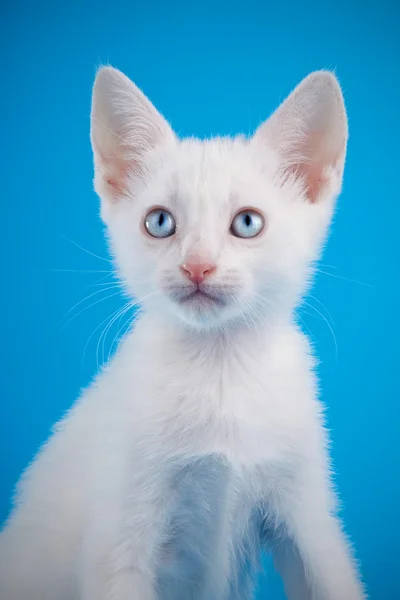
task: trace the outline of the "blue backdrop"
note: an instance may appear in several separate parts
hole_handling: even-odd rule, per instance
[[[0,105],[1,204],[2,213],[1,374],[0,438],[1,442],[0,519],[6,515],[14,482],[52,426],[85,386],[108,351],[122,323],[116,323],[98,344],[105,321],[87,342],[94,329],[122,302],[107,286],[71,310],[66,317],[77,316],[63,329],[59,322],[74,304],[104,287],[96,286],[109,270],[98,212],[98,201],[92,189],[92,161],[89,140],[89,118],[91,87],[96,66],[107,61],[125,71],[149,96],[181,135],[207,136],[252,131],[305,74],[319,68],[335,68],[342,83],[349,113],[350,139],[344,188],[332,234],[312,296],[300,315],[315,341],[321,360],[322,389],[334,442],[333,453],[347,530],[355,542],[372,600],[394,600],[400,593],[398,554],[400,489],[399,478],[399,378],[398,263],[399,175],[399,3],[395,1],[262,1],[142,2],[100,1],[38,2],[16,0],[0,4],[0,45],[2,57]],[[269,567],[260,585],[259,598],[283,599],[279,580]]]

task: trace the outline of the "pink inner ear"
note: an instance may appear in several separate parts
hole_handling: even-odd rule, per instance
[[[126,190],[126,179],[127,167],[120,163],[112,163],[108,162],[103,164],[103,179],[107,185],[110,190],[111,195],[114,200],[123,195]]]
[[[306,195],[310,203],[314,203],[318,201],[318,198],[327,182],[327,178],[324,174],[324,170],[322,166],[318,165],[313,165],[302,163],[289,167],[287,171],[294,174],[296,177],[300,177],[304,182]]]
[[[121,193],[123,189],[120,181],[116,179],[112,179],[111,177],[107,177],[106,180],[107,185],[113,188],[116,193]]]
[[[111,196],[113,200],[117,200],[122,195],[126,192],[126,181],[129,170],[137,168],[137,162],[132,159],[128,162],[122,158],[117,156],[105,158],[103,154],[97,150],[97,154],[100,161],[100,166],[102,173],[102,178],[110,190]]]
[[[316,203],[328,181],[330,170],[338,166],[340,157],[333,147],[329,145],[329,140],[328,135],[323,132],[313,132],[305,143],[299,145],[294,150],[302,159],[288,167],[288,171],[296,176],[301,177],[305,184],[305,189],[306,195],[310,203]]]

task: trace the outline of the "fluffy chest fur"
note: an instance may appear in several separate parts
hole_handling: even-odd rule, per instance
[[[306,341],[294,327],[277,327],[267,336],[263,333],[259,335],[245,327],[236,333],[235,339],[225,337],[223,333],[200,339],[167,327],[160,328],[159,323],[144,318],[114,366],[106,375],[109,385],[120,389],[115,402],[125,404],[125,410],[116,409],[117,414],[124,414],[125,424],[132,428],[132,435],[136,438],[154,436],[154,447],[164,446],[163,455],[192,456],[207,454],[221,454],[238,467],[280,462],[292,459],[295,446],[306,443],[311,419],[318,418],[318,407],[313,400],[314,382]],[[140,350],[136,366],[124,361],[124,351],[129,356],[136,344]]]

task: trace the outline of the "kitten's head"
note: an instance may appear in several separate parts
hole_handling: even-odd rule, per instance
[[[184,322],[197,327],[214,327],[240,319],[258,322],[290,312],[306,289],[314,262],[317,258],[331,218],[335,199],[340,191],[347,143],[347,120],[341,91],[335,76],[328,72],[317,72],[309,75],[267,121],[262,124],[251,139],[179,140],[165,120],[137,87],[123,73],[106,66],[98,72],[94,86],[91,125],[91,134],[95,166],[95,187],[102,200],[102,215],[108,228],[112,248],[120,274],[130,292],[148,309],[176,316]]]

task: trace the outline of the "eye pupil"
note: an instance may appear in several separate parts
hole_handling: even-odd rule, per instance
[[[245,219],[245,223],[248,228],[251,225],[252,221],[252,220],[249,214],[246,214]]]
[[[161,228],[165,220],[165,217],[163,212],[161,212],[159,216],[158,224]]]

